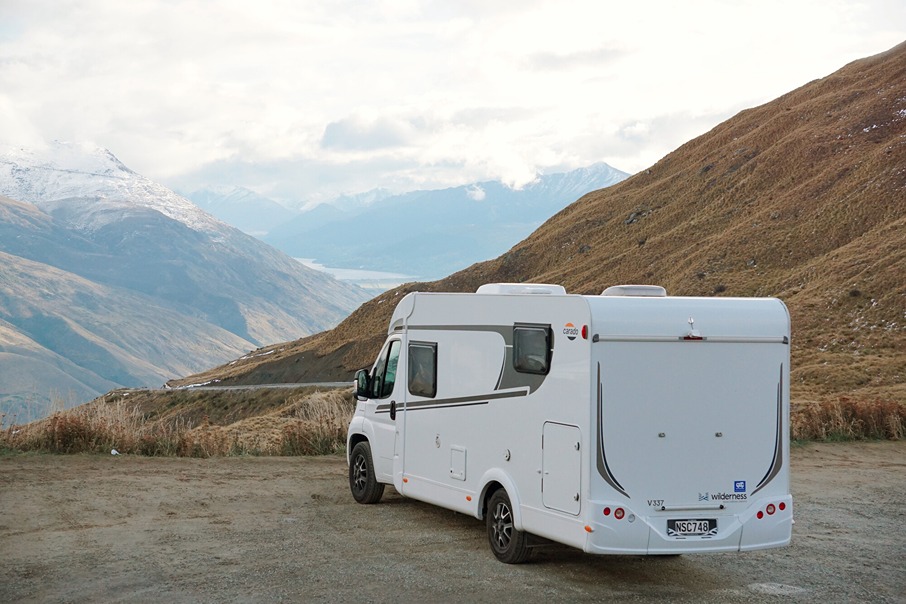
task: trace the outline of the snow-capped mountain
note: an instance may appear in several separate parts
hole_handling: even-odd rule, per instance
[[[351,214],[354,214],[375,204],[393,195],[393,193],[387,189],[383,188],[377,188],[362,193],[341,195],[329,202],[329,205]]]
[[[109,223],[125,218],[129,210],[140,208],[152,209],[197,231],[212,233],[222,230],[224,224],[174,192],[127,168],[110,151],[91,145],[55,141],[40,149],[0,146],[0,193],[16,200],[30,202],[47,211],[59,209],[62,204],[77,204],[76,199],[83,199],[84,211],[69,212],[74,218],[73,227],[81,230],[94,231]]]
[[[128,169],[107,150],[56,142],[41,151],[18,149],[0,151],[0,353],[0,414],[5,401],[46,400],[51,391],[97,392],[98,385],[159,385],[164,378],[195,372],[240,356],[255,346],[294,339],[331,327],[370,296],[358,288],[308,268],[266,244],[210,216],[179,195]]]
[[[545,175],[541,175],[533,182],[525,186],[522,190],[528,193],[535,192],[553,199],[577,198],[589,192],[616,184],[628,178],[629,174],[616,169],[603,162],[599,162],[589,166],[576,169],[568,172]]]

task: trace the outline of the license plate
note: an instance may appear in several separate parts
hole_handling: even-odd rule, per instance
[[[668,536],[676,537],[695,536],[708,536],[717,534],[717,524],[716,519],[668,519],[667,524],[667,532]]]

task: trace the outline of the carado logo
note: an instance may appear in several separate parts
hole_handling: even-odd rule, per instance
[[[563,329],[563,334],[567,336],[570,341],[575,340],[579,333],[579,329],[575,325],[568,321],[565,325]]]

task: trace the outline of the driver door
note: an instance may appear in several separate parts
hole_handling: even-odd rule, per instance
[[[378,480],[382,482],[393,482],[394,466],[394,458],[398,455],[397,448],[399,437],[398,422],[404,406],[404,402],[401,396],[396,396],[396,392],[403,392],[405,388],[404,382],[397,386],[397,378],[402,348],[402,339],[393,338],[386,343],[374,365],[370,374],[366,419],[370,419],[373,430],[372,455]]]

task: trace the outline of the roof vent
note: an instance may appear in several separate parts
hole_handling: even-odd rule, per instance
[[[621,296],[644,297],[667,297],[666,289],[660,286],[648,285],[618,285],[606,288],[602,293],[601,296]]]
[[[476,293],[483,294],[532,294],[555,295],[565,295],[566,291],[564,287],[560,285],[527,283],[492,283],[483,285],[478,288]]]

